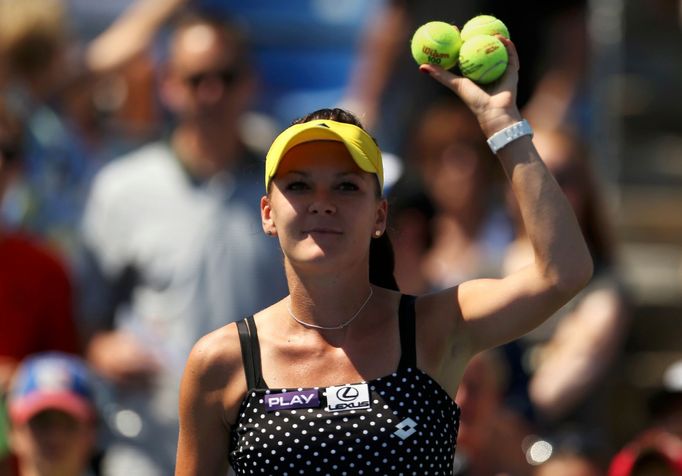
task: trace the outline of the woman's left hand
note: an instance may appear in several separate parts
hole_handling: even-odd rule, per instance
[[[426,64],[420,65],[420,70],[429,74],[439,82],[453,91],[463,100],[476,116],[484,133],[488,137],[496,132],[521,119],[516,103],[519,63],[515,45],[509,40],[499,35],[498,36],[507,49],[509,57],[509,63],[505,72],[501,78],[494,82],[483,87],[465,77],[456,75],[436,65]]]

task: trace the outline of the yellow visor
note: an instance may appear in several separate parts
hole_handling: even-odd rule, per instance
[[[345,145],[353,159],[360,169],[366,172],[376,174],[382,191],[384,179],[381,153],[373,138],[362,129],[354,125],[328,120],[314,120],[307,122],[293,125],[286,129],[275,139],[266,156],[265,173],[265,186],[267,191],[272,180],[283,157],[291,148],[304,143],[315,141],[331,141],[340,142]]]

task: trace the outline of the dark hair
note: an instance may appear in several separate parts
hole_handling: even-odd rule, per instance
[[[400,291],[394,275],[394,269],[395,263],[393,247],[388,234],[384,233],[380,237],[371,239],[369,257],[369,277],[370,283],[380,287]]]
[[[393,247],[387,233],[385,233],[380,237],[371,239],[369,257],[369,275],[370,283],[378,286],[394,290],[399,291],[397,283],[394,276],[395,261]],[[314,120],[325,119],[354,125],[364,130],[365,129],[360,121],[355,115],[348,111],[338,108],[326,108],[317,110],[292,121],[291,125],[300,124]],[[381,191],[377,180],[377,196],[381,197]]]
[[[299,124],[315,120],[325,119],[354,125],[364,130],[365,130],[360,120],[352,113],[343,109],[337,108],[324,108],[312,112],[299,118],[295,119],[291,122],[291,125]]]

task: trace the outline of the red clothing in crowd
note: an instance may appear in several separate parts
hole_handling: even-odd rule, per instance
[[[80,350],[73,315],[73,303],[71,284],[65,268],[52,253],[26,236],[13,234],[0,237],[0,359],[4,358],[17,361],[32,353],[49,350],[58,350],[72,353],[76,353]]]

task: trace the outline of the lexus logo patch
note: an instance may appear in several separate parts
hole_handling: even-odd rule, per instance
[[[357,384],[353,385],[336,386],[326,388],[327,404],[326,410],[332,412],[365,409],[370,408],[369,389],[367,384]]]

